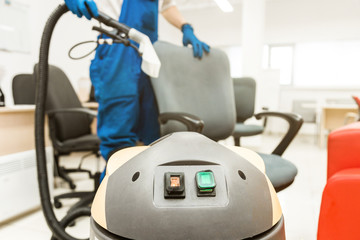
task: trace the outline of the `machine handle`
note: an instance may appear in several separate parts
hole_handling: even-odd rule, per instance
[[[99,10],[99,15],[96,17],[94,17],[95,19],[104,24],[110,27],[112,27],[128,35],[129,32],[131,28],[126,25],[119,22],[109,16],[105,14],[100,11]]]

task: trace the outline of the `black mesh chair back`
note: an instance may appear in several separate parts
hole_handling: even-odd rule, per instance
[[[49,71],[48,88],[46,104],[46,111],[63,109],[67,109],[82,108],[82,105],[77,95],[68,78],[64,72],[59,68],[55,66],[49,65]],[[77,138],[91,133],[91,129],[90,127],[92,119],[88,116],[84,114],[72,113],[59,113],[54,116],[55,120],[55,125],[56,139],[60,141]],[[35,66],[35,75],[37,72],[37,66]]]
[[[22,104],[29,105],[34,105],[35,103],[35,79],[33,78],[33,74],[17,74],[13,79],[12,84],[12,88],[14,104],[17,105],[24,105]]]
[[[95,90],[93,85],[92,84],[89,95],[89,99],[88,102],[96,102],[95,94]]]

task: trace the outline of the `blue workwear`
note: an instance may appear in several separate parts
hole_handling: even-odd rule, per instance
[[[84,15],[89,21],[91,18],[91,14],[96,17],[98,16],[98,10],[96,5],[94,1],[92,0],[65,0],[65,2],[70,11],[75,14],[80,18]],[[87,6],[91,12],[91,13],[88,11]]]
[[[90,77],[94,86],[96,99],[99,103],[98,114],[98,126],[97,133],[101,140],[100,149],[102,155],[106,160],[117,150],[125,147],[134,146],[137,140],[142,141],[146,145],[160,137],[158,119],[158,112],[155,99],[149,77],[141,71],[141,58],[133,48],[125,46],[121,44],[114,44],[112,45],[100,45],[97,50],[95,58],[92,61],[90,68]],[[119,21],[147,35],[153,43],[157,40],[158,10],[158,0],[124,0]]]
[[[188,44],[191,44],[193,48],[193,51],[194,57],[200,58],[201,59],[203,55],[203,50],[207,52],[208,54],[210,51],[210,47],[205,43],[197,39],[197,38],[194,34],[192,26],[189,24],[184,24],[181,29],[183,33],[183,44],[184,46],[188,46]]]

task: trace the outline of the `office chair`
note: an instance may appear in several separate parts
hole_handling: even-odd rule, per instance
[[[76,172],[83,172],[88,173],[90,178],[94,180],[94,191],[99,184],[99,173],[92,174],[89,170],[81,168],[82,161],[88,154],[82,158],[78,168],[68,169],[59,165],[59,157],[75,152],[83,152],[87,151],[99,157],[99,148],[100,140],[96,135],[91,133],[91,123],[96,114],[88,109],[82,107],[81,103],[69,80],[63,71],[58,67],[49,65],[48,89],[46,103],[46,112],[48,117],[50,137],[54,151],[55,166],[60,177],[69,183],[71,189],[75,189],[76,186],[68,174]],[[61,207],[60,199],[67,198],[82,198],[90,202],[95,192],[70,192],[54,197],[54,203],[57,208]],[[35,77],[38,78],[38,65],[35,65],[34,72]]]
[[[151,79],[157,102],[160,115],[159,120],[162,125],[161,131],[163,135],[171,132],[191,130],[200,132],[214,141],[224,139],[232,135],[235,125],[236,115],[234,93],[232,80],[230,74],[229,62],[225,53],[217,49],[212,48],[210,54],[205,55],[202,60],[194,58],[192,54],[192,49],[176,46],[169,43],[161,42],[156,42],[154,46],[162,64],[159,77]],[[266,112],[256,115],[259,118],[269,116],[280,116],[286,119],[290,125],[290,129],[279,145],[272,154],[260,154],[264,161],[267,174],[276,191],[280,191],[290,185],[294,180],[297,173],[297,169],[294,164],[284,159],[280,156],[285,150],[295,136],[302,124],[302,119],[297,115],[272,112]]]
[[[14,104],[16,105],[20,104],[33,105],[35,104],[35,82],[33,78],[33,74],[17,74],[13,79],[12,84],[12,88]]]
[[[240,137],[252,136],[257,135],[263,133],[264,129],[266,125],[266,118],[264,121],[263,125],[247,124],[246,125],[245,121],[254,116],[255,107],[256,89],[256,81],[252,78],[234,78],[233,80],[235,97],[236,113],[236,123],[234,131],[232,135],[234,139],[235,146],[240,146]]]

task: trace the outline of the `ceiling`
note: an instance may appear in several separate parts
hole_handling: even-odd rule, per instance
[[[216,6],[216,4],[214,0],[175,0],[177,4],[177,6],[181,9],[195,9],[207,7],[211,7]],[[242,0],[228,0],[233,6],[239,4],[240,4],[244,1]],[[267,2],[276,2],[289,1],[291,0],[264,0]],[[360,0],[353,0],[356,1],[360,2]],[[313,0],[306,0],[309,1],[315,1]]]
[[[215,0],[176,0],[177,6],[181,9],[196,9],[200,8],[216,6],[216,3],[213,1]],[[232,5],[238,4],[242,2],[242,0],[228,0]]]

